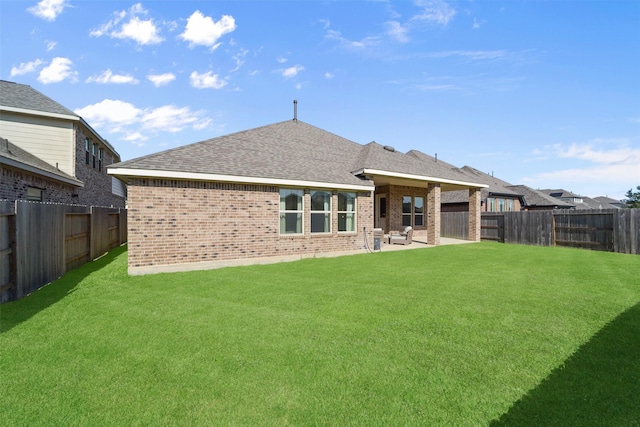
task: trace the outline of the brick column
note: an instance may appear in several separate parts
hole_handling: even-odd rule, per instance
[[[481,241],[481,188],[469,188],[469,241]]]
[[[429,183],[427,190],[427,243],[433,245],[440,245],[441,218],[441,188],[439,183]]]

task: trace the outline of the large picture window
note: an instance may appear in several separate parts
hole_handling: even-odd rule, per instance
[[[338,193],[338,232],[356,232],[356,193],[348,193]]]
[[[324,191],[311,191],[311,233],[331,233],[331,193]]]
[[[302,234],[303,230],[302,226],[303,222],[303,200],[304,194],[303,190],[291,189],[280,189],[280,234]]]

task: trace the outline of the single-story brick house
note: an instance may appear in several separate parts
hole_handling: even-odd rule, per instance
[[[480,241],[480,189],[486,185],[470,182],[465,174],[419,152],[401,153],[373,142],[362,145],[295,119],[219,137],[111,165],[107,172],[128,183],[128,258],[130,274],[139,274],[212,268],[223,266],[289,260],[332,254],[360,252],[373,247],[373,230],[377,227],[387,232],[409,225],[414,227],[414,238],[419,237],[434,245],[440,242],[440,192],[466,189],[469,195],[470,240]]]

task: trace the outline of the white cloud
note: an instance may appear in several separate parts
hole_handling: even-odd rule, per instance
[[[39,59],[25,63],[21,63],[18,67],[12,67],[10,73],[10,77],[30,73],[35,71],[45,62]]]
[[[119,100],[106,99],[98,103],[74,110],[77,114],[83,117],[88,123],[97,128],[103,127],[102,133],[123,134],[122,139],[138,145],[149,139],[148,133],[153,134],[160,132],[178,132],[188,127],[198,130],[204,129],[210,126],[212,120],[205,116],[205,112],[201,111],[194,112],[188,107],[179,107],[172,105],[166,105],[158,107],[141,109],[130,103]]]
[[[390,21],[385,24],[387,29],[386,32],[387,34],[396,40],[401,43],[406,43],[410,40],[407,35],[408,29],[400,23],[396,21]]]
[[[57,46],[57,42],[53,41],[51,41],[47,40],[46,42],[45,40],[46,45],[46,49],[47,51],[51,51]]]
[[[139,82],[137,79],[130,75],[114,74],[108,69],[99,75],[89,77],[86,81],[86,83],[93,83],[93,82],[101,84],[138,84]]]
[[[26,10],[36,16],[47,21],[55,21],[58,15],[62,13],[65,7],[67,7],[70,5],[64,0],[42,0],[35,6],[31,7]]]
[[[98,127],[106,125],[114,125],[118,127],[136,122],[142,114],[142,110],[136,108],[133,104],[118,100],[106,99],[98,103],[94,104],[75,110],[75,113],[79,115],[92,125]]]
[[[221,79],[218,74],[214,74],[210,71],[205,73],[200,74],[195,71],[193,71],[190,76],[190,80],[191,86],[200,89],[209,88],[216,89],[220,89],[226,86],[227,82],[225,79]]]
[[[199,45],[207,46],[214,50],[219,46],[218,40],[225,34],[232,32],[237,28],[233,17],[228,15],[223,15],[217,23],[210,16],[205,16],[197,9],[188,19],[185,30],[179,37],[185,41],[189,42],[190,48]]]
[[[466,58],[472,60],[490,60],[501,59],[506,57],[508,52],[505,50],[474,50],[470,51],[462,50],[455,50],[451,51],[445,51],[427,54],[428,57],[436,58],[457,57],[461,57]]]
[[[539,188],[555,188],[559,187],[585,195],[595,196],[607,194],[611,195],[637,184],[640,180],[640,148],[631,146],[628,139],[596,139],[587,143],[579,144],[546,146],[541,150],[537,150],[533,153],[538,159],[548,163],[550,159],[558,159],[573,160],[572,167],[541,173],[522,179],[526,182],[532,183]]]
[[[239,70],[241,66],[245,63],[244,57],[249,53],[249,51],[245,49],[241,49],[239,52],[232,56],[232,58],[236,63],[236,67],[231,70],[230,71],[230,72],[234,72]]]
[[[380,38],[375,36],[366,37],[361,40],[357,41],[347,39],[342,36],[341,32],[333,30],[328,30],[325,35],[325,38],[336,41],[344,48],[354,50],[359,50],[375,46],[380,44]]]
[[[163,131],[175,133],[180,131],[189,126],[195,127],[200,124],[199,118],[187,107],[180,108],[172,105],[166,105],[146,111],[141,118],[141,122],[143,129],[158,131]]]
[[[163,73],[165,74],[152,75],[148,75],[147,78],[149,80],[153,83],[155,87],[165,86],[177,78],[176,77],[173,73]]]
[[[115,17],[100,27],[90,31],[90,36],[98,37],[107,35],[113,38],[134,40],[140,45],[148,45],[159,44],[164,40],[159,34],[159,30],[152,19],[141,20],[139,15],[147,15],[148,11],[144,9],[139,2],[126,11],[113,12]]]
[[[42,69],[37,80],[44,84],[56,83],[68,79],[73,82],[77,81],[77,72],[72,70],[73,63],[70,59],[62,57],[57,57],[52,60],[50,64]]]
[[[282,64],[287,62],[288,61],[287,58],[283,57],[284,56],[280,56],[276,58],[276,60],[277,62]]]
[[[297,74],[305,69],[302,65],[296,65],[285,69],[277,70],[277,72],[281,74],[285,79],[289,79],[297,76]]]
[[[327,79],[333,79],[335,76],[335,74],[330,72],[325,72],[324,76],[326,80]]]
[[[421,13],[413,16],[412,21],[418,21],[445,26],[453,19],[457,11],[447,3],[440,0],[416,0],[416,5],[422,8]]]

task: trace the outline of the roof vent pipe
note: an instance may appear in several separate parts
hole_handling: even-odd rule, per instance
[[[297,102],[299,101],[295,100],[293,101],[294,107],[294,116],[293,120],[296,121],[297,121]]]
[[[395,152],[396,151],[394,147],[387,145],[383,146],[384,149],[391,152]]]
[[[435,162],[439,161],[438,160],[438,156],[436,152],[435,154]]]

